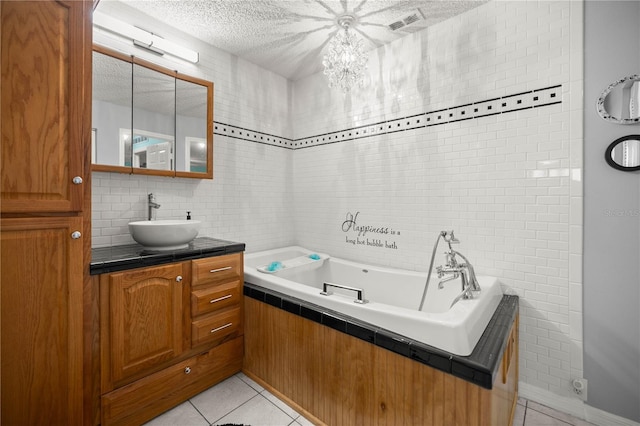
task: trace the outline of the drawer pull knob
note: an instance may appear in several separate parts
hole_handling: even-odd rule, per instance
[[[75,231],[71,233],[71,238],[74,239],[79,239],[81,237],[81,233],[79,231]]]
[[[183,279],[183,277],[179,275],[176,277],[176,282],[181,282]]]
[[[210,273],[213,273],[225,271],[232,269],[232,267],[230,266],[225,267],[216,269],[214,269],[210,270]]]
[[[190,367],[186,367],[184,371],[185,374],[190,374],[191,370],[191,368]]]
[[[212,334],[216,332],[229,327],[233,325],[233,323],[228,323],[224,325],[211,330],[210,331],[211,335]]]
[[[210,300],[209,304],[210,303],[211,304],[227,299],[231,298],[233,296],[230,294],[214,299]]]
[[[75,176],[72,180],[73,183],[77,185],[84,183],[82,177],[78,176]]]

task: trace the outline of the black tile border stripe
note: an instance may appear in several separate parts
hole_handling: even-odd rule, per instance
[[[291,149],[293,146],[293,141],[288,138],[281,137],[271,134],[252,130],[241,127],[214,121],[214,135],[221,135],[240,140],[268,145],[277,146]]]
[[[302,149],[362,139],[383,134],[389,134],[481,118],[555,105],[562,103],[562,84],[531,90],[475,102],[378,122],[333,132],[324,133],[303,138],[293,139],[281,137],[219,122],[214,122],[214,135],[225,136],[240,140],[274,146],[292,150]]]
[[[518,311],[519,297],[505,294],[471,355],[465,357],[452,354],[343,314],[288,295],[245,282],[243,290],[244,295],[296,315],[326,326],[343,333],[368,342],[470,382],[487,389],[491,389],[499,369],[500,361],[506,345],[509,332]]]

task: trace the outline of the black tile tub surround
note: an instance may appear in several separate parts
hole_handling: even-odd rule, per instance
[[[360,339],[468,381],[487,389],[491,389],[499,367],[499,363],[505,350],[510,329],[518,312],[519,301],[518,296],[504,295],[475,348],[469,356],[459,356],[416,341],[351,317],[299,299],[245,282],[243,291],[244,295]]]
[[[169,263],[216,256],[240,252],[244,252],[245,244],[206,237],[198,237],[190,243],[187,248],[168,251],[148,251],[138,244],[132,244],[92,249],[92,257],[90,267],[90,275],[95,275],[143,267],[154,266]]]

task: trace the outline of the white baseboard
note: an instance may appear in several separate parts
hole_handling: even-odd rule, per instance
[[[518,388],[519,397],[536,402],[559,411],[587,421],[596,425],[603,426],[640,426],[640,423],[607,412],[591,406],[576,398],[571,398],[558,395],[547,390],[542,389],[523,382],[518,382],[519,390]]]

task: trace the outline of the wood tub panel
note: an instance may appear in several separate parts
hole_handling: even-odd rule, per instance
[[[248,375],[316,424],[341,425],[396,425],[400,424],[482,426],[493,426],[500,417],[505,418],[503,408],[497,410],[495,390],[489,390],[341,332],[251,298],[245,298],[245,354],[243,371]],[[504,402],[504,394],[499,397]]]

